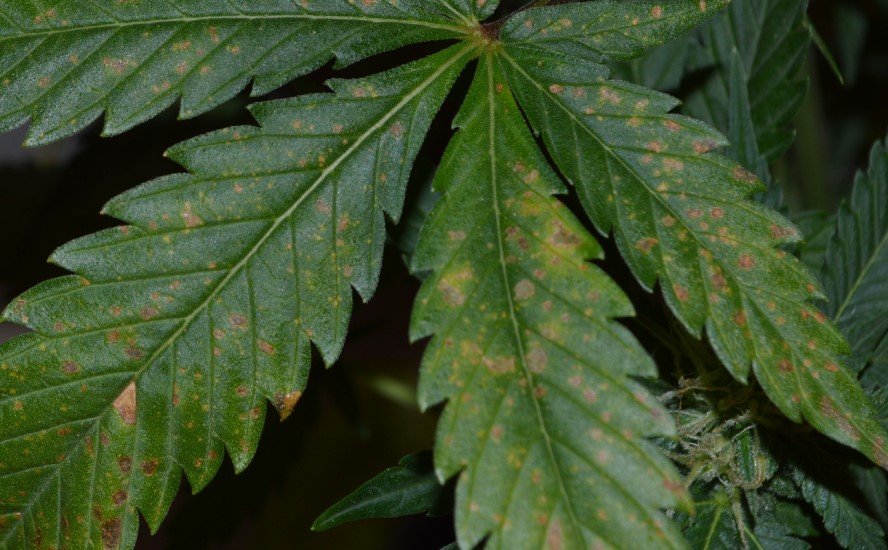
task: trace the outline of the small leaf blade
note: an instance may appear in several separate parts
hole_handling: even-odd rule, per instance
[[[311,530],[324,531],[346,523],[365,519],[392,518],[423,513],[431,513],[439,504],[445,493],[445,488],[439,483],[434,470],[432,452],[421,452],[404,457],[396,467],[387,469],[329,508],[314,523]]]

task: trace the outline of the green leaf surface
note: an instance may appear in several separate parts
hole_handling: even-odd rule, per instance
[[[39,285],[13,302],[4,317],[34,330],[0,348],[0,545],[132,547],[138,527],[138,509],[156,530],[178,488],[183,469],[195,491],[202,489],[217,471],[227,450],[237,471],[245,469],[256,449],[269,399],[286,418],[306,386],[313,343],[329,365],[339,356],[350,315],[353,288],[367,300],[377,284],[385,235],[385,214],[398,218],[411,165],[432,119],[471,53],[472,46],[456,46],[426,59],[365,79],[329,82],[335,92],[261,104],[252,109],[261,127],[239,127],[206,135],[172,148],[169,155],[190,172],[161,178],[113,199],[104,211],[129,224],[69,243],[55,253],[52,260],[76,274]]]
[[[107,136],[120,133],[160,113],[181,97],[180,117],[188,118],[201,114],[227,100],[253,82],[252,95],[262,95],[336,58],[339,65],[349,64],[368,56],[418,42],[457,38],[465,34],[473,21],[491,14],[497,3],[466,0],[412,0],[359,2],[351,0],[150,0],[107,2],[72,0],[37,2],[30,0],[7,0],[0,8],[0,129],[9,130],[31,120],[27,141],[29,145],[45,144],[74,133],[105,113],[104,132]]]
[[[503,36],[507,37],[513,48],[525,48],[531,51],[602,61],[625,61],[640,57],[651,48],[661,45],[694,27],[729,4],[731,0],[673,0],[666,2],[655,0],[598,0],[550,7],[529,9],[510,18],[503,29]]]
[[[848,351],[848,343],[812,302],[823,296],[807,269],[780,247],[799,240],[798,231],[780,215],[746,198],[765,187],[747,170],[712,151],[727,144],[722,136],[700,122],[670,114],[677,100],[638,86],[608,79],[608,69],[596,62],[597,55],[566,57],[534,49],[526,39],[526,20],[534,19],[534,9],[511,19],[503,30],[504,50],[502,56],[508,79],[522,108],[565,177],[575,185],[586,212],[602,233],[613,231],[618,246],[636,277],[649,290],[659,281],[667,304],[692,334],[700,335],[704,328],[720,359],[738,380],[747,381],[751,369],[771,400],[793,421],[806,421],[823,433],[860,451],[887,468],[886,433],[874,419],[872,408],[853,373],[840,365],[840,356]]]
[[[888,153],[884,143],[876,143],[871,152],[868,171],[858,173],[850,198],[841,205],[836,216],[835,230],[823,266],[822,278],[829,298],[827,310],[851,343],[852,351],[851,365],[858,370],[863,369],[873,358],[880,343],[888,334]]]
[[[804,62],[810,43],[810,33],[804,23],[808,0],[744,0],[732,2],[726,12],[705,25],[700,31],[700,46],[692,56],[691,67],[709,75],[700,90],[688,97],[683,112],[709,123],[733,138],[730,106],[740,92],[732,82],[732,65],[735,55],[742,61],[742,73],[746,76],[749,108],[760,154],[766,164],[778,158],[790,146],[795,133],[785,128],[800,107],[808,88],[807,79],[798,74]],[[744,165],[753,170],[758,163]]]
[[[717,491],[706,501],[696,503],[696,515],[688,517],[684,527],[684,533],[691,547],[696,550],[706,550],[736,548],[742,547],[742,542],[733,513],[730,500],[725,491]]]
[[[366,519],[398,517],[423,513],[431,513],[445,496],[445,488],[439,483],[434,470],[432,452],[421,452],[404,457],[396,467],[390,468],[379,474],[324,512],[315,522],[311,529],[318,531],[324,531],[345,523]]]
[[[814,480],[799,469],[794,469],[793,476],[805,500],[814,507],[818,514],[822,517],[826,529],[835,536],[837,541],[846,549],[885,549],[886,545],[882,529],[877,522],[865,514],[852,502],[845,497]]]
[[[656,377],[654,365],[628,331],[611,319],[633,314],[629,301],[609,278],[587,260],[602,257],[598,243],[553,195],[566,189],[549,167],[524,121],[494,53],[482,56],[474,81],[455,124],[459,130],[447,150],[435,180],[435,189],[444,193],[423,228],[413,263],[414,270],[431,271],[417,298],[411,329],[413,339],[434,335],[424,355],[420,384],[420,402],[425,408],[448,400],[440,421],[434,457],[440,480],[459,474],[455,519],[460,548],[472,548],[486,538],[488,548],[684,547],[679,531],[656,509],[677,506],[687,497],[676,470],[645,437],[675,432],[670,416],[632,377]]]

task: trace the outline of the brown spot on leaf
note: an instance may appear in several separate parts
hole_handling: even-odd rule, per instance
[[[124,423],[128,425],[135,425],[137,416],[137,395],[135,382],[133,380],[115,400],[113,405],[119,414]]]
[[[243,314],[239,313],[232,313],[229,317],[229,321],[232,326],[239,329],[245,329],[247,326],[247,318]]]
[[[140,316],[142,319],[147,321],[156,317],[159,315],[159,310],[154,307],[144,307],[140,312]]]
[[[115,505],[119,506],[123,504],[127,501],[128,497],[128,493],[123,490],[119,490],[112,495],[112,501]]]
[[[114,518],[102,523],[101,528],[101,536],[103,548],[108,549],[116,549],[120,544],[122,525],[122,520],[119,518]]]
[[[548,363],[548,356],[545,350],[539,347],[534,347],[527,355],[527,360],[528,366],[532,372],[538,373],[542,373],[545,369]]]
[[[279,412],[282,421],[287,419],[292,413],[295,407],[299,401],[302,395],[302,391],[295,391],[285,395],[278,395],[275,400],[275,405]]]
[[[197,215],[193,212],[193,208],[190,202],[186,202],[180,215],[186,227],[191,228],[198,227],[204,224],[204,221]]]
[[[751,255],[747,254],[742,254],[738,260],[737,265],[742,269],[747,270],[752,269],[755,265],[755,259]]]
[[[495,374],[502,374],[516,371],[515,370],[515,359],[512,357],[500,357],[496,358],[488,357],[483,358],[483,362],[489,371]]]
[[[518,300],[525,300],[530,298],[534,296],[536,292],[535,286],[529,279],[523,279],[515,285],[514,291],[515,299]]]
[[[263,340],[258,340],[257,345],[260,350],[267,355],[274,356],[276,352],[276,348],[271,344]]]
[[[131,457],[127,456],[120,456],[117,461],[119,470],[124,474],[129,474],[131,470],[132,465],[132,461]]]
[[[673,290],[675,294],[679,301],[684,302],[688,301],[689,297],[689,291],[682,286],[678,284],[673,284]]]
[[[546,542],[548,550],[561,550],[563,547],[563,533],[560,520],[555,519],[550,526],[546,538]]]
[[[76,362],[72,361],[64,361],[61,366],[61,371],[66,374],[74,374],[80,371],[80,369]]]
[[[146,477],[152,477],[157,471],[160,462],[156,459],[150,459],[142,462],[141,465],[141,469]]]
[[[757,177],[753,173],[740,166],[734,167],[733,174],[734,178],[739,181],[745,183],[752,184],[757,181]]]

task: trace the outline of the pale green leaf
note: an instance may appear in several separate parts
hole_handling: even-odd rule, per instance
[[[472,0],[412,0],[361,2],[347,0],[154,0],[103,2],[92,0],[64,0],[53,2],[6,0],[0,7],[0,129],[7,130],[31,121],[27,144],[42,144],[70,135],[105,113],[104,133],[108,135],[118,134],[158,114],[181,97],[180,117],[194,117],[229,99],[253,81],[253,95],[262,95],[336,58],[340,66],[411,43],[462,37],[475,20],[491,14],[496,2],[478,3]]]
[[[747,199],[764,186],[752,173],[712,151],[725,145],[723,137],[700,122],[668,113],[677,105],[675,99],[638,86],[607,79],[608,71],[594,56],[568,58],[532,48],[526,38],[526,21],[534,19],[536,10],[529,10],[509,21],[503,31],[503,57],[508,78],[522,108],[565,177],[576,185],[581,203],[601,232],[613,232],[618,246],[639,281],[650,290],[659,280],[666,302],[692,334],[700,335],[704,329],[723,363],[738,380],[747,381],[751,369],[771,400],[793,421],[807,420],[814,428],[860,451],[887,468],[886,433],[874,419],[872,408],[854,375],[840,364],[840,356],[849,350],[844,338],[812,302],[823,295],[804,265],[780,248],[799,239],[798,231],[777,213]]]
[[[366,300],[377,284],[385,235],[385,215],[399,217],[409,171],[429,125],[470,54],[472,46],[456,46],[434,56],[366,79],[329,82],[334,92],[256,105],[253,112],[262,127],[246,126],[209,134],[175,147],[169,155],[190,171],[153,181],[111,200],[105,211],[129,224],[72,242],[54,253],[53,261],[76,273],[38,286],[14,301],[4,316],[34,330],[0,347],[0,545],[20,546],[39,540],[56,547],[132,547],[138,527],[138,510],[156,530],[180,484],[180,470],[184,470],[196,492],[205,486],[217,471],[227,450],[237,471],[243,470],[254,455],[269,399],[286,418],[306,386],[313,343],[329,365],[339,356],[351,312],[353,288]]]
[[[435,188],[444,193],[423,228],[413,263],[414,270],[431,271],[417,299],[411,330],[413,339],[434,335],[426,351],[421,372],[420,399],[424,408],[448,400],[440,421],[436,447],[436,467],[442,480],[458,474],[456,524],[460,548],[472,548],[486,538],[489,548],[672,548],[685,546],[678,531],[656,508],[677,507],[687,496],[675,469],[644,437],[674,433],[671,417],[632,377],[656,377],[655,367],[628,331],[611,319],[633,314],[631,305],[616,285],[588,260],[602,256],[598,243],[553,195],[565,190],[537,146],[518,109],[495,54],[485,54],[455,125],[460,129],[449,146],[436,177]]]

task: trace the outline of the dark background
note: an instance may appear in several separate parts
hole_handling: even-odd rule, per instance
[[[316,365],[307,394],[290,420],[280,425],[272,414],[255,459],[246,473],[236,477],[227,463],[207,490],[193,497],[185,484],[158,536],[141,535],[141,548],[439,548],[453,540],[450,517],[361,522],[318,534],[308,530],[313,520],[328,506],[407,453],[432,447],[435,415],[418,413],[413,394],[422,346],[409,344],[406,337],[411,301],[419,285],[407,273],[398,251],[390,250],[375,301],[356,308],[350,336],[340,363],[329,372]],[[0,231],[5,261],[0,261],[0,305],[39,281],[62,273],[44,261],[56,247],[73,238],[115,224],[97,212],[113,196],[140,183],[178,170],[161,152],[177,142],[214,129],[251,121],[244,107],[253,101],[244,93],[221,108],[191,121],[177,121],[174,109],[122,136],[101,139],[99,123],[67,140],[40,149],[22,149],[24,130],[0,135]],[[868,0],[844,3],[831,0],[812,0],[811,17],[841,65],[847,82],[841,86],[820,54],[813,50],[806,69],[812,80],[812,90],[795,123],[800,139],[776,168],[793,212],[816,208],[832,211],[849,190],[854,172],[865,163],[869,147],[888,131],[888,0]],[[414,172],[414,189],[427,179],[449,136],[449,120],[458,105],[452,98],[434,125]],[[419,53],[416,47],[366,61],[336,76],[355,76],[384,69],[414,58]],[[328,67],[273,94],[276,98],[323,89],[321,83],[334,72]],[[16,333],[18,328],[0,324],[0,342]]]

